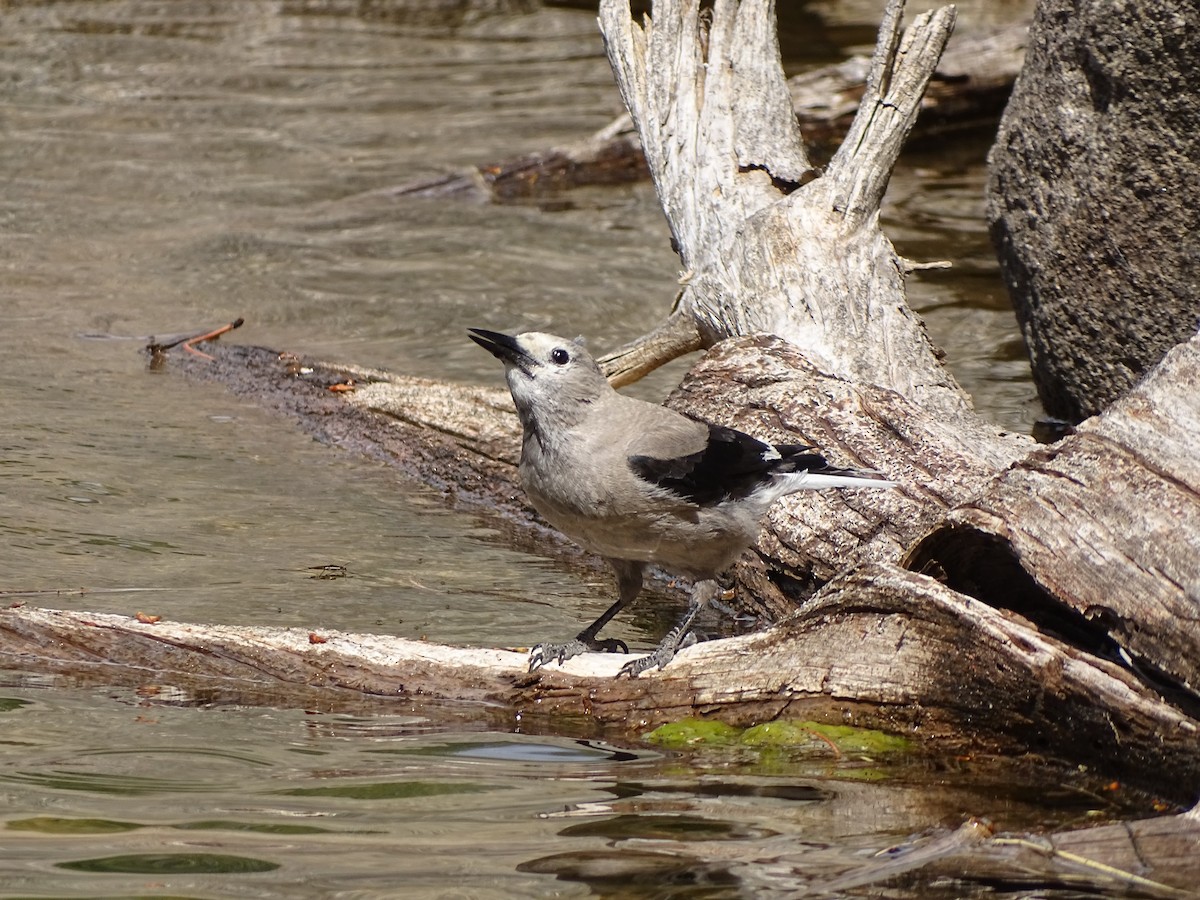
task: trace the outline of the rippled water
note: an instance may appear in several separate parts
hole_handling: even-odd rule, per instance
[[[835,760],[826,749],[719,749],[684,758],[666,749],[613,747],[593,740],[445,730],[421,716],[378,710],[356,714],[245,708],[192,708],[170,690],[74,689],[0,673],[0,799],[0,894],[7,896],[374,897],[500,898],[522,896],[730,898],[800,889],[915,833],[986,811],[1000,828],[1087,821],[1096,811],[1112,814],[1111,802],[1080,785],[1011,780],[965,761],[935,767],[899,756],[883,762],[853,752]]]
[[[0,793],[6,800],[0,835],[0,893],[131,896],[147,892],[197,896],[516,896],[529,893],[543,877],[519,873],[518,865],[540,857],[562,826],[553,814],[573,805],[612,799],[611,786],[618,778],[650,774],[660,765],[654,753],[618,754],[600,745],[505,735],[437,734],[418,717],[398,715],[349,716],[248,709],[192,710],[147,703],[131,692],[63,693],[15,689],[0,717],[27,738],[6,743]]]
[[[648,188],[613,192],[561,213],[466,203],[328,203],[413,177],[572,139],[608,121],[618,106],[591,16],[565,11],[490,18],[446,28],[345,15],[300,15],[287,3],[40,3],[6,10],[4,194],[7,365],[0,370],[0,416],[7,424],[1,465],[0,530],[7,544],[5,590],[147,591],[55,598],[60,604],[127,612],[136,607],[194,620],[312,623],[450,640],[527,643],[530,627],[554,634],[578,620],[558,599],[603,609],[592,585],[502,547],[487,524],[443,512],[438,499],[368,464],[329,453],[282,422],[213,388],[148,373],[137,341],[101,340],[92,335],[155,335],[246,317],[239,339],[431,376],[497,380],[493,362],[464,338],[468,324],[560,324],[609,341],[653,320],[643,296],[652,281],[670,285],[669,248]],[[662,230],[664,246],[625,253],[648,226]],[[350,579],[313,580],[310,566],[346,564]],[[544,95],[549,70],[562,76],[530,117],[529,105]]]
[[[464,338],[467,326],[560,329],[609,347],[653,326],[674,297],[676,261],[650,186],[577,191],[546,204],[390,201],[369,191],[574,140],[608,122],[621,108],[590,12],[515,2],[466,5],[453,0],[0,2],[0,543],[0,590],[34,604],[183,619],[371,631],[460,643],[511,645],[573,632],[607,605],[607,587],[509,547],[489,522],[445,510],[439,497],[379,466],[313,443],[283,420],[208,386],[149,371],[139,348],[146,338],[246,318],[235,339],[432,377],[500,384],[496,364]],[[721,858],[777,837],[776,854],[821,846],[840,859],[973,813],[1015,826],[1073,821],[1107,801],[998,788],[977,772],[749,753],[696,759],[641,747],[623,750],[510,734],[482,710],[472,732],[374,705],[357,714],[211,707],[162,685],[106,689],[15,672],[0,673],[0,893],[9,896],[657,896],[744,896],[763,886],[764,871]],[[886,226],[907,257],[955,260],[956,269],[914,277],[910,295],[984,414],[1023,431],[1039,413],[981,222],[984,137],[949,151],[910,154],[892,182]],[[873,6],[816,2],[787,27],[792,70],[870,41]],[[660,626],[651,610],[621,626],[632,646],[652,645]],[[996,17],[999,4],[966,4],[961,31]],[[322,565],[345,565],[347,578],[316,578]],[[642,391],[665,393],[671,372]]]

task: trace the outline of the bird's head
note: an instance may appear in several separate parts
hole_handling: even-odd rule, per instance
[[[597,364],[579,341],[538,332],[528,332],[513,336],[481,329],[470,329],[470,338],[505,364],[507,382],[523,424],[527,428],[570,427],[586,416],[593,404],[612,389]]]

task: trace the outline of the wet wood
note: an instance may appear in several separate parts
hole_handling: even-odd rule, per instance
[[[489,649],[452,648],[398,638],[323,630],[315,643],[309,630],[141,622],[135,617],[21,607],[0,610],[0,664],[134,686],[144,695],[176,703],[248,702],[319,709],[362,709],[364,696],[444,721],[457,715],[465,726],[562,731],[565,721],[607,723],[607,733],[639,732],[672,716],[691,714],[743,723],[790,716],[891,728],[925,741],[927,748],[972,754],[1028,750],[1042,713],[1062,731],[1071,730],[1081,701],[1095,706],[1094,720],[1071,741],[1096,748],[1094,763],[1121,773],[1130,786],[1151,780],[1162,749],[1177,771],[1200,767],[1193,743],[1198,722],[1177,715],[1115,669],[1103,677],[1073,649],[1042,636],[1028,623],[964,599],[936,582],[895,568],[880,567],[832,585],[793,621],[765,633],[687,648],[668,669],[632,680],[612,678],[624,657],[593,654],[529,677],[523,652]],[[1043,836],[997,834],[973,819],[956,831],[922,835],[848,868],[843,853],[829,860],[815,847],[775,839],[683,844],[676,851],[699,861],[751,866],[756,884],[818,894],[872,887],[875,896],[919,897],[921,885],[944,879],[1016,890],[1036,882],[1048,897],[1053,890],[1132,891],[1146,897],[1185,897],[1200,875],[1200,818],[1194,813]],[[975,680],[953,686],[961,699],[957,714],[924,705],[914,686],[923,679],[950,680],[942,659],[956,647],[969,648]],[[1115,698],[1138,719],[1137,730],[1118,730],[1102,710]],[[982,721],[1018,722],[1016,730],[984,743],[977,738]],[[1064,734],[1046,733],[1033,742],[1050,755],[1061,744]],[[870,671],[858,666],[851,648],[871,654],[878,662]],[[1018,648],[1023,668],[1010,668],[1013,646]],[[670,842],[657,841],[658,852],[673,853]],[[774,860],[768,872],[759,866],[763,857]]]
[[[497,202],[511,202],[550,197],[561,191],[587,186],[608,186],[645,180],[649,176],[638,140],[628,116],[621,116],[592,135],[572,143],[477,167],[378,190],[343,202],[352,203],[364,198],[486,199]]]
[[[1070,745],[1073,763],[1087,763],[1129,784],[1146,787],[1183,802],[1200,779],[1199,722],[1170,706],[1120,666],[1099,664],[1082,651],[1040,633],[1030,622],[952,591],[932,579],[891,566],[871,564],[833,580],[793,617],[764,632],[697,645],[680,654],[668,668],[633,679],[613,677],[627,658],[619,654],[588,654],[529,676],[525,652],[449,647],[392,637],[321,630],[315,643],[310,630],[143,621],[133,617],[21,607],[0,611],[0,657],[7,666],[36,659],[40,667],[73,673],[103,663],[107,679],[137,684],[187,677],[270,685],[277,705],[288,705],[311,690],[387,697],[418,704],[445,700],[503,708],[513,722],[542,718],[553,721],[583,716],[612,729],[642,731],[667,721],[698,715],[740,725],[785,718],[848,723],[910,735],[932,752],[1040,752],[1051,756]]]
[[[955,896],[1029,896],[1033,890],[1038,897],[1127,896],[1176,900],[1195,896],[1194,886],[1200,873],[1200,821],[1192,813],[1095,827],[1037,837],[996,832],[987,822],[971,818],[954,830],[939,829],[899,843],[853,862],[821,845],[800,845],[771,838],[736,842],[733,846],[711,846],[722,842],[656,842],[659,852],[687,854],[698,868],[710,863],[732,868],[762,891],[786,892],[789,897],[865,896],[896,899],[928,896],[930,884],[954,885]],[[760,865],[762,859],[771,859],[769,871]]]
[[[1062,873],[1086,873],[1101,877],[1107,876],[1109,887],[1124,887],[1151,892],[1152,896],[1172,896],[1162,886],[1175,888],[1174,896],[1194,896],[1196,885],[1200,883],[1200,805],[1186,814],[1107,825],[1049,836],[1041,841],[1010,837],[996,840],[1002,846],[1017,846],[1031,856],[1047,859]]]
[[[449,507],[483,512],[504,523],[507,536],[516,546],[531,547],[592,572],[608,572],[606,565],[588,556],[546,525],[526,503],[517,481],[516,468],[520,451],[520,430],[510,396],[504,388],[448,383],[357,366],[332,363],[269,348],[221,343],[209,346],[211,362],[177,354],[158,362],[188,378],[220,383],[236,394],[289,418],[295,425],[325,445],[385,462],[401,475],[440,491]],[[353,391],[331,391],[330,387],[353,383]]]

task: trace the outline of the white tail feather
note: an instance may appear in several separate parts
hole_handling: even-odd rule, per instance
[[[784,474],[779,477],[786,482],[793,491],[832,488],[887,488],[894,487],[899,483],[892,481],[867,477],[803,472]]]
[[[898,482],[861,476],[826,474],[803,471],[790,473],[777,473],[772,480],[755,491],[753,495],[756,501],[768,505],[785,496],[805,490],[814,490],[836,488],[889,488],[897,486]]]

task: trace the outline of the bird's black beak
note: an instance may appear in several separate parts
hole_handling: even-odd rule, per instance
[[[500,333],[481,329],[469,328],[471,339],[503,362],[515,364],[525,368],[524,364],[528,359],[528,355],[518,342],[515,337]]]

